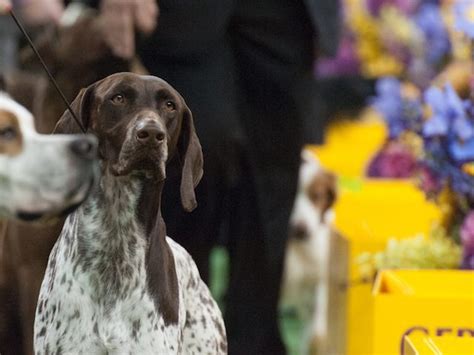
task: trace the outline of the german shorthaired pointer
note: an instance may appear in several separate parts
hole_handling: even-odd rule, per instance
[[[51,217],[66,214],[84,200],[91,187],[96,169],[95,159],[96,153],[96,139],[91,136],[54,136],[38,134],[35,129],[31,113],[4,93],[0,92],[0,218],[16,218],[27,220]]]
[[[99,138],[99,151],[101,170],[99,186],[76,212],[68,217],[62,232],[52,251],[39,297],[35,323],[35,353],[43,354],[225,354],[227,350],[226,336],[221,314],[208,289],[201,279],[193,261],[186,251],[166,236],[166,228],[160,212],[160,195],[164,183],[166,162],[176,153],[182,161],[181,201],[184,208],[190,212],[196,205],[194,190],[202,175],[202,154],[200,144],[195,132],[191,113],[184,100],[169,84],[159,78],[128,73],[118,73],[110,76],[82,90],[72,105],[86,128]],[[78,130],[67,111],[58,122],[57,132],[74,133]]]

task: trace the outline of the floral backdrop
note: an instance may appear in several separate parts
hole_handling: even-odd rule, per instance
[[[413,179],[429,198],[434,200],[443,207],[444,218],[428,238],[420,236],[401,241],[395,239],[389,242],[385,250],[374,254],[364,253],[359,259],[361,266],[368,272],[387,267],[455,268],[474,269],[474,44],[474,0],[344,0],[345,28],[338,56],[321,62],[317,69],[322,73],[341,73],[359,73],[368,78],[377,78],[375,89],[376,95],[367,103],[382,116],[387,126],[388,136],[384,145],[367,166],[367,175],[372,178]]]

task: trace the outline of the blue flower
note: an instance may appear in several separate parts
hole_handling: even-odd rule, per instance
[[[423,132],[424,136],[428,137],[437,136],[445,136],[448,132],[448,121],[445,113],[446,111],[446,105],[444,101],[444,96],[442,90],[436,87],[431,87],[425,91],[424,96],[424,101],[432,108],[433,114],[431,118],[426,121],[423,128]]]
[[[422,124],[422,113],[420,101],[412,100],[403,98],[400,81],[392,77],[387,77],[378,80],[376,84],[376,92],[377,96],[371,99],[371,104],[384,118],[387,123],[389,130],[389,138],[395,138],[405,131],[420,132]]]
[[[474,2],[471,0],[458,0],[454,7],[455,19],[455,28],[463,32],[472,39],[474,39]]]
[[[443,90],[436,87],[431,87],[425,91],[424,96],[425,101],[431,108],[433,112],[432,117],[425,122],[423,129],[423,134],[427,137],[454,135],[452,139],[459,139],[463,141],[470,139],[474,134],[474,128],[473,124],[467,115],[465,103],[461,100],[451,85],[447,84]]]
[[[468,140],[473,136],[474,132],[474,128],[467,115],[465,103],[461,100],[456,92],[450,84],[445,86],[446,99],[448,106],[448,114],[453,121],[453,131],[459,139],[464,140]]]
[[[374,108],[384,117],[389,127],[389,134],[391,138],[399,135],[404,127],[400,124],[399,119],[402,109],[401,86],[399,81],[392,77],[386,77],[378,80],[376,84],[376,97],[372,98],[371,103]]]
[[[421,6],[415,16],[414,20],[416,24],[422,32],[424,37],[425,52],[424,54],[426,62],[431,65],[437,65],[450,52],[451,46],[448,32],[443,20],[439,6],[430,3],[426,3]]]
[[[452,158],[455,162],[458,165],[463,163],[470,162],[474,161],[474,138],[472,138],[465,142],[457,140],[450,142],[449,147],[449,151]]]

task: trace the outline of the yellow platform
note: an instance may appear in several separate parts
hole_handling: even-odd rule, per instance
[[[470,355],[474,354],[474,336],[469,335],[455,336],[428,336],[421,333],[416,333],[404,337],[404,344],[403,355]]]
[[[452,340],[442,341],[437,338],[456,336],[471,338],[474,334],[474,272],[457,270],[387,270],[379,273],[372,294],[373,298],[371,348],[369,354],[393,355],[406,353],[405,344],[405,336],[411,336],[417,334],[427,337],[436,337],[439,346],[454,346],[453,351],[457,346],[463,347],[468,340],[455,346]],[[427,347],[430,343],[425,340],[412,340],[412,347],[418,351],[432,351],[436,346]],[[445,354],[442,352],[422,352],[419,354]],[[460,355],[464,353],[445,353]]]
[[[399,239],[410,238],[417,234],[428,234],[433,224],[441,218],[441,211],[433,204],[427,201],[422,193],[410,181],[397,181],[356,179],[348,183],[343,181],[340,185],[340,194],[335,207],[335,227],[348,239],[349,259],[348,277],[351,282],[348,291],[346,345],[347,353],[355,355],[370,354],[372,333],[371,326],[373,299],[371,295],[372,287],[371,282],[361,282],[361,274],[356,260],[361,253],[379,251],[384,249],[389,238],[395,237]]]

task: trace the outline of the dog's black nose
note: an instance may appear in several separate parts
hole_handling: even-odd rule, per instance
[[[91,160],[95,158],[97,154],[97,145],[92,137],[81,137],[74,140],[70,145],[70,150],[77,156],[89,160]]]
[[[306,239],[308,235],[308,231],[306,226],[304,223],[298,222],[300,223],[295,223],[290,226],[290,238],[293,238],[297,240],[304,240]]]
[[[143,144],[155,144],[163,142],[165,138],[165,132],[158,123],[149,121],[147,122],[141,122],[137,124],[136,131],[136,137],[139,142]]]

